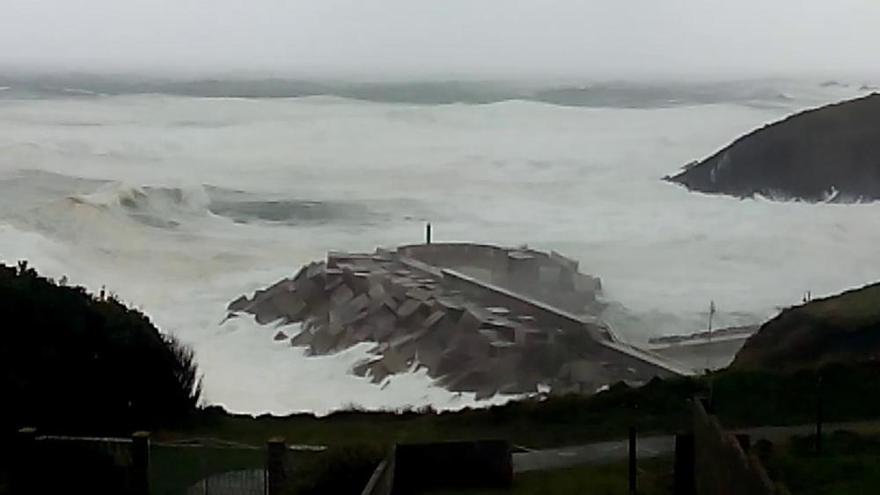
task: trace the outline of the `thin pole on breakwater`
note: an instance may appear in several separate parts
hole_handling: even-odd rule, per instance
[[[429,221],[426,225],[426,244],[431,244],[432,242],[432,226],[430,222]]]

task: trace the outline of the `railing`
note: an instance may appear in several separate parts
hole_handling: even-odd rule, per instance
[[[321,446],[288,446],[282,438],[271,439],[264,447],[211,439],[199,439],[174,442],[151,442],[149,433],[139,432],[128,438],[107,438],[40,435],[32,428],[23,428],[18,432],[13,451],[9,491],[13,495],[43,493],[77,493],[125,495],[279,495],[286,492],[295,474],[294,454],[301,451],[321,451]]]

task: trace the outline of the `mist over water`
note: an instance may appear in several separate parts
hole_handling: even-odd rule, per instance
[[[392,86],[337,86],[297,97],[220,92],[145,91],[136,83],[110,91],[93,80],[68,88],[0,81],[0,139],[0,259],[8,263],[25,258],[44,273],[98,290],[103,286],[146,312],[160,328],[193,345],[205,377],[207,400],[243,412],[327,411],[355,403],[369,408],[415,406],[464,407],[474,399],[434,387],[423,371],[396,377],[380,387],[347,372],[370,348],[365,344],[335,356],[313,358],[272,339],[276,330],[239,318],[221,324],[228,301],[295,273],[301,265],[324,257],[328,250],[365,250],[421,241],[424,223],[431,220],[437,241],[471,241],[554,249],[581,261],[581,270],[602,277],[614,327],[635,344],[652,336],[703,330],[710,299],[716,301],[719,325],[753,324],[772,316],[778,307],[798,303],[806,290],[820,296],[880,279],[874,246],[880,241],[878,205],[807,204],[698,195],[658,179],[693,160],[703,158],[742,134],[795,111],[864,93],[861,81],[851,86],[787,82],[722,84],[718,90],[662,87],[534,88],[516,98],[508,86],[459,87],[451,97],[445,82],[402,94]]]

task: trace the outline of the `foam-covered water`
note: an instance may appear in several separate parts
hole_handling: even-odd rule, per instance
[[[367,351],[364,345],[331,357],[312,358],[271,339],[275,331],[238,318],[221,325],[229,300],[270,284],[330,250],[366,250],[421,240],[424,221],[432,221],[436,239],[529,245],[560,251],[581,261],[582,270],[602,276],[607,298],[618,305],[611,316],[617,329],[634,342],[653,335],[701,330],[710,299],[716,301],[721,325],[753,324],[773,314],[777,307],[799,302],[805,290],[819,296],[880,279],[874,246],[880,242],[880,206],[748,201],[690,193],[658,179],[690,161],[706,156],[745,132],[797,110],[856,94],[837,87],[782,88],[766,100],[634,106],[562,106],[518,99],[487,104],[418,105],[360,101],[333,97],[255,99],[153,95],[0,97],[0,259],[9,262],[25,257],[42,272],[96,289],[103,286],[148,313],[161,328],[194,345],[205,378],[207,400],[243,412],[327,411],[354,403],[369,408],[431,405],[462,408],[474,398],[440,390],[421,372],[398,376],[380,387],[346,373]]]

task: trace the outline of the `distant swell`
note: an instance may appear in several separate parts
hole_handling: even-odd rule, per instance
[[[786,105],[794,98],[771,82],[752,82],[655,84],[623,82],[592,83],[580,85],[564,84],[532,84],[493,82],[442,81],[369,83],[357,82],[332,82],[273,78],[261,79],[148,80],[97,76],[53,76],[37,78],[0,78],[0,83],[12,89],[4,93],[4,98],[80,98],[142,94],[155,94],[198,97],[269,98],[294,98],[326,96],[382,103],[398,103],[428,105],[453,104],[486,104],[518,100],[572,107],[621,108],[658,108],[688,105],[734,103],[762,106]]]

